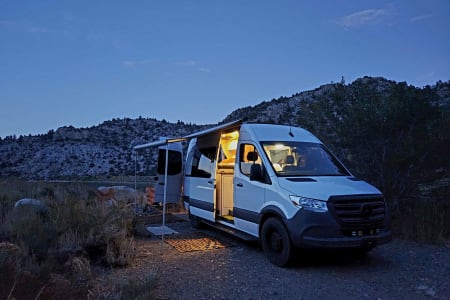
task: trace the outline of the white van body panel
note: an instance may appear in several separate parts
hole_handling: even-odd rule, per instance
[[[247,176],[243,175],[238,167],[235,167],[234,184],[234,208],[235,212],[239,210],[243,213],[250,212],[258,212],[262,210],[265,204],[265,200],[266,188],[264,184],[259,182],[251,182]],[[234,217],[234,223],[236,227],[245,232],[257,237],[259,232],[259,227],[257,222],[249,222],[239,217],[239,214]]]
[[[292,218],[300,209],[299,207],[294,205],[289,198],[292,193],[288,192],[287,190],[283,189],[277,184],[273,184],[267,188],[267,200],[264,207],[277,207],[281,212],[286,219]],[[272,182],[276,182],[278,179],[275,175],[272,179]]]
[[[236,217],[234,223],[235,224],[234,228],[235,228],[246,233],[251,235],[257,238],[258,236],[259,229],[259,225],[255,223],[244,220]]]
[[[281,188],[286,190],[290,195],[303,196],[324,201],[328,201],[329,197],[335,195],[346,195],[369,194],[382,194],[379,190],[364,181],[359,180],[355,181],[354,177],[338,176],[320,176],[316,177],[307,177],[314,181],[302,182],[295,182],[291,181],[287,178],[278,177],[278,183]]]
[[[201,201],[201,205],[191,207],[191,213],[207,220],[214,221],[215,217],[213,212],[215,204],[215,186],[212,179],[207,178],[185,177],[185,186],[189,186],[189,195],[191,203]]]

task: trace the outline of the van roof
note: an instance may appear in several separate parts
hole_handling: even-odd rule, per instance
[[[283,125],[271,124],[245,123],[241,125],[240,135],[241,139],[252,139],[260,141],[299,141],[306,142],[321,143],[321,141],[310,132],[302,128]]]
[[[176,142],[187,140],[212,133],[217,132],[222,132],[230,130],[240,128],[240,138],[246,140],[271,141],[298,141],[320,143],[322,142],[308,131],[302,128],[283,125],[271,124],[249,123],[244,123],[243,120],[237,120],[223,124],[204,130],[187,135],[183,137],[165,138],[149,143],[135,146],[134,149],[137,150],[151,147],[160,146]]]

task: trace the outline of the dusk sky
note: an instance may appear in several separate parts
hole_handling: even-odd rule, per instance
[[[38,1],[0,0],[0,137],[44,133],[62,126],[89,127],[114,118],[136,118],[140,116],[175,122],[179,120],[199,124],[210,124],[219,122],[235,109],[313,89],[331,82],[339,82],[343,75],[347,84],[362,76],[379,76],[421,87],[450,79],[450,0],[375,1],[371,0],[303,1],[189,0],[95,1],[73,0]]]

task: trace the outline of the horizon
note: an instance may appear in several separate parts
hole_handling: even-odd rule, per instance
[[[420,88],[450,79],[450,19],[450,2],[443,0],[423,1],[364,1],[353,0],[338,4],[319,1],[312,3],[257,1],[240,2],[200,1],[196,2],[178,1],[164,3],[140,1],[123,5],[120,1],[66,3],[50,0],[44,2],[0,0],[0,67],[0,102],[0,137],[43,134],[65,126],[80,128],[96,126],[108,120],[139,117],[201,125],[218,123],[234,110],[310,90],[331,82],[340,82],[342,76],[348,84],[363,76],[380,77]]]
[[[73,127],[76,129],[87,129],[99,126],[106,122],[116,119],[122,120],[126,119],[137,120],[141,118],[144,119],[154,119],[159,122],[165,121],[169,123],[175,124],[179,121],[185,124],[200,125],[215,125],[222,121],[230,114],[235,110],[228,113],[223,119],[218,121],[214,123],[201,123],[187,122],[183,120],[171,121],[167,120],[164,118],[157,118],[150,116],[139,116],[131,118],[126,116],[120,117],[115,117],[106,120],[102,120],[98,123],[85,126],[81,127],[77,127],[70,124],[63,125],[57,128],[51,128],[46,132],[42,132],[33,134],[21,135],[12,134],[5,136],[0,136],[0,140],[9,137],[15,137],[17,138],[21,136],[33,136],[44,135],[51,131],[55,131],[60,128],[69,127]],[[361,79],[365,77],[374,78],[382,78],[386,80],[391,81],[390,79],[380,76],[372,77],[374,76],[363,76],[356,79],[349,83],[345,82],[345,85],[351,85],[355,80]],[[321,84],[315,88],[298,92],[296,93],[300,94],[304,92],[308,92],[316,89],[321,87],[325,85],[337,83],[332,81],[332,82]],[[268,100],[263,100],[259,102],[248,106],[255,106],[260,104],[265,101],[277,100],[283,97],[292,97],[295,93],[290,96],[281,96]],[[449,80],[439,80],[435,83],[429,86],[435,86],[439,81],[444,82],[450,82],[450,78]],[[409,85],[421,89],[426,86],[421,87],[415,86],[410,84],[406,82]],[[397,83],[405,82],[406,81],[394,81]],[[243,108],[245,106],[236,108],[236,109]],[[345,78],[340,78],[343,79],[345,80]]]

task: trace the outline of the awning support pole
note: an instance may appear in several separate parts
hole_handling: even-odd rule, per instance
[[[168,161],[169,145],[167,142],[166,146],[165,161],[165,166],[164,183],[164,187],[163,206],[163,215],[162,226],[165,226],[165,216],[166,204],[167,190],[167,186],[168,168]]]
[[[135,198],[135,213],[138,213],[137,193],[137,152],[138,151],[134,150],[135,160],[134,180]]]

